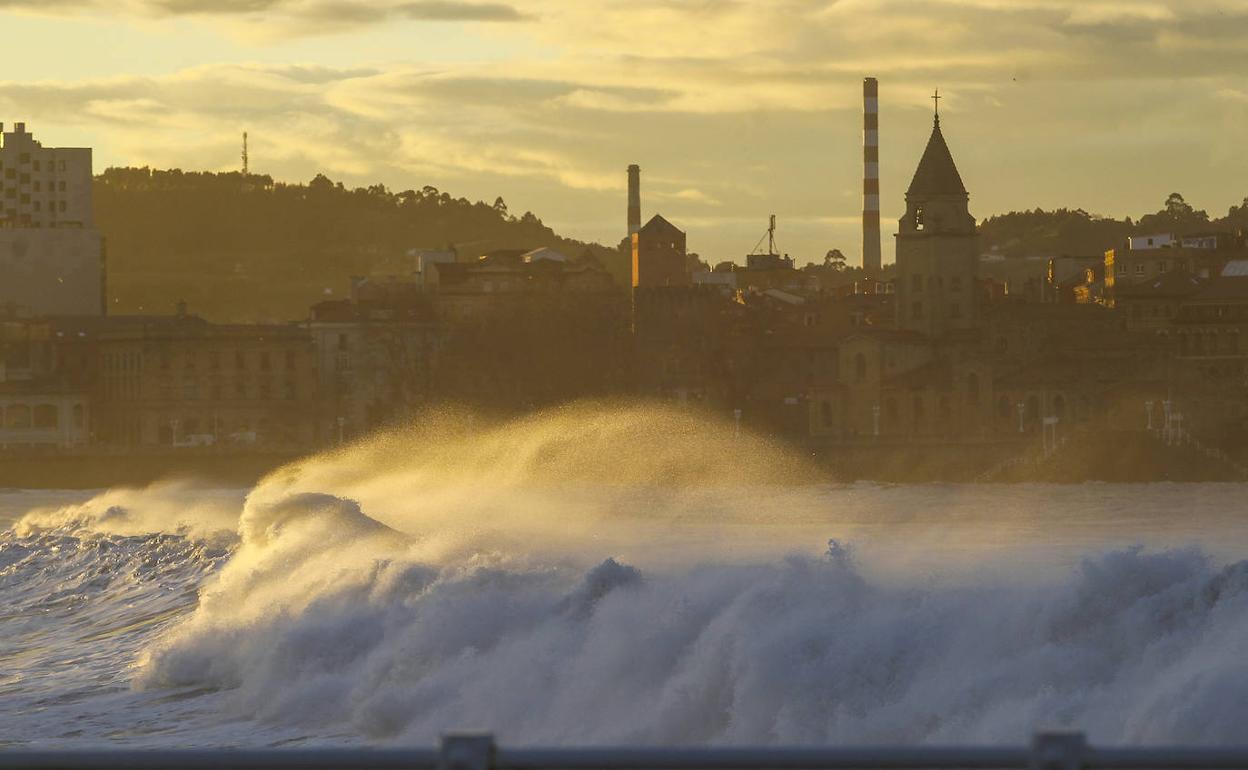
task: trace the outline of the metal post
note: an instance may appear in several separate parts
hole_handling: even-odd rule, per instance
[[[496,750],[492,734],[488,733],[455,733],[442,735],[439,752],[438,770],[489,770],[493,767]]]
[[[1029,770],[1083,770],[1086,764],[1085,759],[1088,747],[1084,734],[1075,732],[1053,732],[1051,733],[1038,733],[1033,737],[1029,765]]]
[[[1147,421],[1146,430],[1151,431],[1153,430],[1153,415],[1152,411],[1154,402],[1150,399],[1145,402]]]

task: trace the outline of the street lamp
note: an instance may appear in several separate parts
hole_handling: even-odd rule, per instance
[[[880,415],[881,409],[878,403],[872,406],[873,422],[873,436],[878,439],[880,432]]]
[[[1171,443],[1171,423],[1172,401],[1168,399],[1162,401],[1164,422],[1163,425],[1163,430],[1165,434],[1167,444]]]
[[[1153,431],[1152,410],[1154,402],[1150,399],[1145,402],[1147,421],[1146,430]]]
[[[1019,401],[1016,406],[1019,419],[1019,426],[1018,431],[1020,434],[1024,432],[1025,405],[1023,401]]]

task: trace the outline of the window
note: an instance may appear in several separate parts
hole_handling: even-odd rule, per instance
[[[833,412],[831,403],[827,401],[822,401],[820,407],[822,423],[824,427],[831,427],[833,424]]]
[[[41,181],[35,180],[33,184],[33,192],[41,192]]]
[[[923,277],[920,275],[914,275],[911,282],[912,286],[912,290],[916,292],[921,292],[923,288]]]
[[[40,404],[35,407],[34,412],[34,428],[53,429],[59,427],[59,415],[56,406],[51,404]]]
[[[915,301],[912,303],[911,314],[912,319],[918,320],[923,318],[923,309],[921,301]]]
[[[66,203],[63,199],[57,203],[59,204],[58,205],[59,211],[64,212],[66,211]]]
[[[1168,270],[1168,264],[1167,260],[1160,260],[1158,263],[1158,273],[1166,273]]]
[[[347,350],[349,346],[348,343],[349,338],[347,333],[339,333],[338,338],[337,346],[338,350]]]
[[[1143,262],[1135,264],[1135,273],[1138,277],[1144,275],[1145,271],[1145,266]]]
[[[295,351],[289,350],[285,352],[285,368],[288,370],[296,370],[296,356]]]
[[[65,181],[61,180],[63,181],[59,181],[57,185],[57,189],[62,192],[66,190],[66,185]]]
[[[65,171],[66,169],[66,165],[64,160],[60,160],[58,163],[58,170],[61,171]]]
[[[235,369],[242,370],[246,369],[246,360],[243,351],[236,351],[235,356]]]
[[[263,351],[260,355],[260,367],[261,371],[269,371],[271,367],[271,359],[269,351]]]
[[[33,163],[33,168],[36,172],[41,170],[41,164],[39,160],[35,160]]]
[[[31,423],[31,415],[29,406],[19,404],[15,404],[8,407],[5,413],[7,427],[19,429],[29,428]]]
[[[867,367],[866,358],[864,354],[860,352],[855,355],[855,373],[856,381],[862,382],[866,379]]]
[[[1125,263],[1118,263],[1116,272],[1120,275],[1127,275],[1127,267]]]
[[[950,289],[953,291],[960,291],[962,287],[962,281],[961,276],[951,276],[950,281]]]
[[[955,302],[950,305],[950,318],[955,319],[959,319],[962,317],[962,313],[960,304]]]

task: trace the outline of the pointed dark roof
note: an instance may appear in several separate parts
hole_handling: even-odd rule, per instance
[[[940,129],[939,118],[936,117],[931,135],[907,192],[907,196],[922,196],[953,195],[966,196],[967,192]]]
[[[648,233],[653,232],[663,232],[685,234],[681,230],[660,215],[655,214],[640,230]]]

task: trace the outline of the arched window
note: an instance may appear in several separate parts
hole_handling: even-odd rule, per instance
[[[833,424],[833,412],[831,403],[828,401],[822,401],[820,405],[821,417],[822,423],[824,427],[831,427]]]
[[[34,428],[51,429],[57,428],[59,424],[59,416],[57,406],[50,404],[40,404],[35,407],[34,412]]]
[[[13,404],[6,411],[6,425],[8,428],[19,429],[29,428],[31,424],[31,412],[28,406],[21,404]]]
[[[856,382],[865,382],[867,370],[866,356],[860,352],[855,355],[854,362]]]
[[[975,372],[970,372],[967,377],[967,403],[974,405],[978,405],[980,398],[980,386],[978,374]]]

